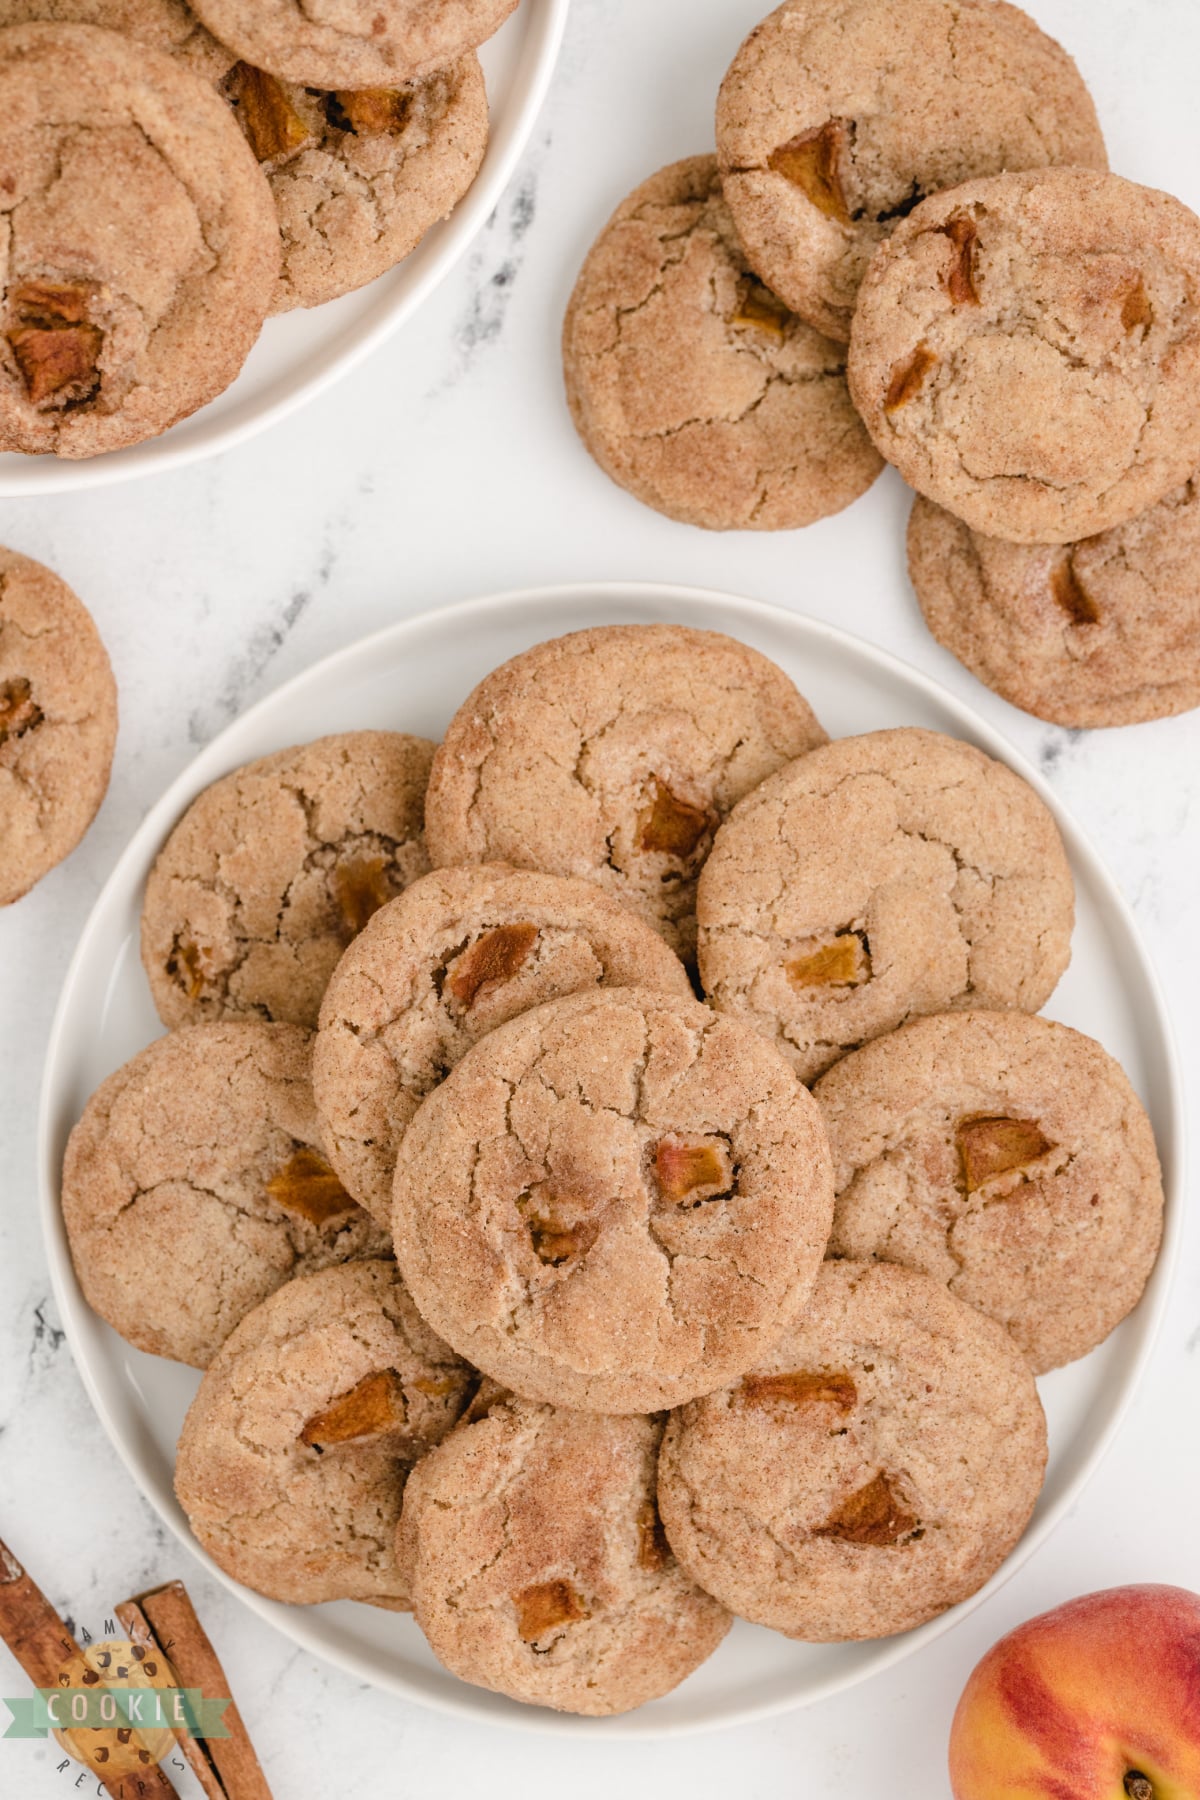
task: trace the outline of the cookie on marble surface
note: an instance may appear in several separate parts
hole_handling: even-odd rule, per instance
[[[1174,715],[1200,706],[1200,486],[1195,477],[1126,525],[1067,546],[1022,546],[979,535],[949,513],[918,496],[908,529],[908,569],[929,629],[983,684],[1029,713],[1072,729],[1120,726]]]
[[[91,1097],[67,1144],[62,1183],[62,1210],[76,1272],[89,1305],[140,1350],[204,1368],[245,1314],[291,1278],[357,1257],[387,1254],[388,1236],[341,1186],[323,1153],[311,1086],[311,1033],[292,1025],[246,1020],[189,1027],[159,1039],[108,1078]]]
[[[315,1026],[325,988],[342,952],[376,910],[428,869],[422,826],[424,793],[434,746],[426,740],[386,731],[362,731],[331,736],[263,757],[218,780],[196,799],[168,838],[148,878],[141,925],[141,953],[157,1011],[169,1028],[193,1021],[245,1015]]]
[[[117,693],[109,658],[89,613],[68,585],[45,566],[14,551],[0,548],[0,907],[18,900],[76,847],[93,820],[107,789],[117,733]]]
[[[448,216],[475,179],[487,146],[489,123],[482,69],[472,54],[418,79],[386,90],[328,92],[286,83],[241,61],[222,84],[249,142],[269,178],[282,234],[283,269],[273,311],[318,305],[370,282],[407,256],[435,223]]]
[[[669,1419],[659,1464],[658,1502],[671,1549],[691,1577],[739,1615],[798,1639],[821,1642],[881,1637],[912,1629],[974,1593],[990,1578],[1023,1534],[1042,1485],[1047,1453],[1046,1426],[1031,1369],[1003,1330],[924,1276],[893,1266],[829,1262],[823,1266],[810,1306],[740,1383],[684,1407]]]
[[[787,305],[831,337],[847,340],[859,285],[874,250],[921,199],[970,179],[1057,163],[1107,168],[1105,147],[1092,101],[1071,57],[1022,10],[998,0],[788,0],[750,33],[724,79],[717,107],[717,144],[728,203],[751,265]]]
[[[1065,543],[1113,529],[1160,502],[1200,467],[1200,218],[1171,196],[1087,169],[1052,169],[970,182],[924,201],[877,252],[863,281],[853,324],[848,370],[851,393],[880,451],[917,490],[983,534],[1021,543]]]
[[[390,1222],[396,1153],[405,1129],[423,1098],[483,1035],[535,1005],[585,988],[648,987],[691,998],[691,984],[681,963],[653,928],[591,883],[490,865],[436,870],[377,913],[341,959],[324,998],[314,1056],[314,1088],[329,1156],[347,1188],[385,1224]]]
[[[969,1007],[1038,1011],[1070,961],[1074,882],[1053,816],[1032,789],[1014,773],[969,744],[919,728],[896,728],[839,740],[798,760],[747,796],[721,828],[698,887],[699,965],[704,990],[717,1010],[754,1024],[809,1081],[854,1046],[891,1030],[912,1015]]]
[[[566,315],[563,344],[566,391],[574,422],[587,449],[607,474],[639,499],[676,520],[712,529],[792,530],[847,507],[870,486],[884,466],[849,399],[843,349],[787,311],[750,271],[721,192],[715,158],[703,155],[669,166],[636,189],[618,208],[583,265]]]
[[[172,54],[197,73],[215,82],[225,75],[234,59],[231,54],[209,34],[185,0],[0,0],[0,27],[39,21],[93,25],[114,31]]]
[[[424,1317],[475,1366],[524,1397],[595,1412],[651,1412],[722,1385],[748,1367],[804,1303],[825,1250],[832,1214],[832,1176],[820,1113],[785,1061],[758,1034],[692,1000],[642,989],[590,990],[535,1008],[483,1037],[421,1105],[400,1144],[392,1232],[401,1271]]]
[[[1022,1014],[971,1012],[918,1019],[842,1059],[814,1089],[829,1133],[838,1197],[829,1254],[861,1261],[877,1258],[921,1271],[1005,1327],[1039,1374],[1076,1359],[1098,1345],[1138,1303],[1159,1251],[1164,1203],[1161,1174],[1149,1119],[1121,1068],[1095,1041],[1062,1025]]]
[[[476,1378],[421,1320],[392,1263],[375,1259],[296,1278],[253,1310],[235,1330],[207,1371],[183,1423],[175,1475],[176,1492],[197,1539],[224,1571],[261,1594],[298,1605],[349,1597],[399,1611],[410,1607],[408,1586],[394,1553],[405,1482],[411,1468],[451,1430]]]
[[[724,1608],[687,1578],[663,1537],[655,1503],[656,1466],[663,1421],[642,1417],[604,1417],[514,1401],[495,1407],[485,1419],[454,1433],[419,1465],[406,1489],[400,1535],[400,1560],[411,1563],[414,1612],[438,1659],[459,1678],[527,1703],[593,1716],[623,1713],[672,1690],[716,1649],[732,1622]]]
[[[325,89],[368,90],[395,86],[472,51],[494,34],[517,5],[517,0],[321,0],[314,6],[310,0],[194,0],[194,9],[214,35],[246,62],[290,82]]]
[[[258,335],[279,279],[279,232],[270,190],[224,101],[210,82],[151,46],[90,25],[34,23],[0,31],[0,161],[6,172],[0,215],[8,248],[1,295],[5,322],[0,342],[0,449],[81,458],[119,449],[159,434],[216,396],[233,381]]]
[[[553,639],[524,652],[485,677],[456,713],[434,760],[427,805],[428,850],[435,866],[495,861],[593,880],[654,923],[674,949],[686,956],[695,951],[694,886],[717,825],[739,798],[790,759],[826,741],[826,735],[788,676],[761,653],[719,633],[663,624],[597,627]]]

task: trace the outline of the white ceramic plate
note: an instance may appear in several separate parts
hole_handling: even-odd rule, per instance
[[[247,760],[316,735],[372,725],[438,737],[474,683],[503,660],[545,638],[592,623],[666,620],[720,629],[759,648],[789,671],[833,736],[898,725],[922,725],[964,738],[1014,767],[1042,796],[1057,816],[1073,866],[1079,904],[1072,965],[1047,1011],[1099,1039],[1123,1064],[1151,1112],[1166,1173],[1168,1208],[1164,1251],[1142,1306],[1098,1351],[1040,1383],[1051,1429],[1048,1480],[1034,1520],[1021,1545],[981,1595],[914,1633],[884,1642],[806,1647],[739,1621],[714,1658],[671,1695],[619,1720],[585,1721],[527,1708],[461,1683],[438,1667],[412,1619],[345,1602],[306,1609],[277,1605],[221,1578],[291,1639],[362,1680],[439,1708],[532,1730],[625,1736],[694,1732],[786,1709],[842,1688],[909,1654],[981,1600],[1042,1542],[1082,1489],[1134,1394],[1165,1301],[1182,1227],[1182,1110],[1179,1071],[1161,994],[1130,915],[1114,884],[1043,781],[999,736],[949,693],[886,653],[818,622],[760,603],[687,589],[625,583],[508,594],[453,606],[404,622],[330,657],[261,702],[211,744],[154,807],[128,846],[93,910],[66,978],[47,1057],[40,1125],[40,1184],[47,1251],[62,1321],[95,1409],[134,1478],[169,1524],[202,1560],[171,1490],[174,1444],[198,1375],[132,1350],[89,1311],[74,1278],[58,1206],[59,1173],[67,1134],[99,1081],[161,1032],[138,959],[138,918],[145,878],[162,840],[193,797],[214,779]]]
[[[515,12],[481,51],[491,118],[489,146],[478,177],[449,220],[435,226],[401,264],[362,289],[327,304],[269,319],[235,383],[215,400],[161,436],[122,451],[81,461],[0,452],[0,498],[94,487],[182,466],[225,451],[284,418],[335,382],[390,336],[443,279],[494,209],[526,143],[550,82],[562,39],[570,0],[521,0]]]

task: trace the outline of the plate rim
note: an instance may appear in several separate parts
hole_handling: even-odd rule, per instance
[[[941,683],[897,654],[838,626],[792,608],[731,592],[668,582],[627,580],[554,583],[477,595],[430,607],[342,645],[265,694],[226,726],[177,773],[128,839],[90,908],[63,979],[45,1051],[36,1125],[38,1202],[51,1285],[71,1354],[93,1409],[131,1479],[188,1552],[244,1604],[296,1645],[375,1688],[450,1716],[541,1735],[655,1741],[733,1728],[808,1706],[867,1681],[941,1636],[990,1598],[1039,1550],[1083,1493],[1129,1413],[1157,1342],[1178,1270],[1183,1232],[1188,1144],[1182,1067],[1174,1025],[1160,979],[1129,903],[1089,837],[1037,768],[995,726]],[[1161,1252],[1139,1307],[1140,1337],[1114,1408],[1065,1489],[1032,1524],[995,1574],[975,1594],[913,1631],[883,1641],[869,1668],[832,1673],[799,1694],[741,1704],[715,1718],[657,1724],[636,1712],[594,1720],[512,1702],[493,1711],[472,1696],[494,1702],[498,1696],[461,1682],[462,1692],[427,1692],[405,1675],[381,1674],[363,1651],[340,1645],[335,1649],[308,1622],[313,1613],[259,1596],[222,1570],[194,1538],[172,1494],[162,1497],[113,1418],[77,1336],[77,1321],[91,1316],[75,1278],[62,1222],[57,1161],[53,1155],[54,1118],[69,1003],[115,889],[134,864],[142,867],[195,794],[244,759],[228,744],[272,709],[301,700],[307,688],[424,632],[522,608],[557,608],[568,617],[581,602],[680,606],[708,615],[729,611],[786,625],[802,638],[823,642],[917,688],[1033,788],[1051,811],[1074,863],[1077,858],[1114,912],[1137,956],[1137,980],[1151,1011],[1167,1075],[1166,1113],[1171,1153],[1164,1163],[1165,1216]]]

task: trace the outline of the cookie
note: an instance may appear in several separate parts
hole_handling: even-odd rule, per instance
[[[349,1597],[400,1611],[409,1607],[408,1589],[393,1552],[407,1471],[450,1430],[473,1385],[474,1376],[424,1324],[389,1261],[356,1262],[292,1280],[242,1320],[206,1373],[184,1420],[175,1475],[175,1491],[199,1542],[224,1571],[261,1594],[297,1605]]]
[[[408,255],[432,226],[449,215],[477,175],[488,142],[488,110],[482,70],[473,54],[399,87],[365,92],[328,92],[286,83],[246,63],[235,64],[223,86],[253,151],[268,175],[282,233],[283,272],[272,310],[316,306],[370,282]]]
[[[400,1537],[410,1547],[415,1615],[439,1660],[459,1678],[527,1703],[595,1717],[625,1712],[672,1690],[716,1649],[731,1623],[728,1612],[687,1578],[663,1538],[655,1503],[656,1464],[663,1423],[649,1418],[596,1416],[514,1401],[454,1434],[419,1464],[406,1489]]]
[[[1039,1374],[1073,1360],[1100,1344],[1139,1300],[1160,1248],[1164,1200],[1161,1175],[1150,1121],[1119,1065],[1093,1039],[1044,1019],[1009,1013],[972,1012],[919,1019],[845,1057],[813,1090],[829,1132],[838,1197],[829,1254],[864,1261],[876,1258],[919,1270],[1004,1326]]]
[[[423,1317],[477,1368],[526,1398],[592,1411],[649,1413],[721,1386],[751,1364],[805,1302],[827,1242],[832,1206],[831,1172],[820,1114],[783,1059],[755,1033],[694,1001],[642,989],[587,990],[526,1012],[480,1040],[422,1104],[404,1135],[397,1160],[393,1233],[398,1263]]]
[[[222,392],[236,377],[259,332],[279,279],[279,231],[269,187],[224,101],[209,82],[163,51],[90,25],[36,23],[0,31],[0,161],[6,172],[0,214],[6,244],[0,341],[0,450],[83,458],[113,451],[157,435]]]
[[[472,51],[496,32],[517,4],[517,0],[332,0],[315,8],[306,0],[199,0],[193,8],[216,37],[248,64],[293,83],[325,89],[369,90],[403,83]]]
[[[908,535],[908,567],[928,628],[981,682],[1024,711],[1069,728],[1111,727],[1160,718],[1200,707],[1200,488],[1195,477],[1135,520],[1095,537],[1061,547],[1015,545],[979,535],[943,509],[918,497],[911,513]]]
[[[141,922],[142,957],[157,1010],[167,1026],[244,1015],[315,1026],[324,990],[344,949],[375,911],[428,869],[422,831],[423,797],[434,746],[424,740],[389,731],[361,731],[328,737],[264,757],[221,778],[196,799],[169,837],[149,876]]]
[[[565,318],[563,347],[567,396],[576,427],[589,452],[611,478],[649,506],[681,522],[713,529],[793,529],[841,510],[869,488],[883,466],[848,396],[844,350],[787,311],[750,271],[724,201],[715,159],[706,155],[673,164],[636,189],[618,208],[583,265]]]
[[[668,1541],[686,1572],[732,1611],[793,1638],[816,1642],[874,1638],[911,1630],[977,1591],[999,1567],[1025,1529],[1042,1485],[1047,1451],[1045,1422],[1031,1370],[1003,1330],[923,1275],[893,1266],[825,1263],[808,1309],[741,1383],[686,1406],[669,1420],[659,1464],[658,1500]]]
[[[18,900],[77,846],[97,812],[107,789],[117,733],[117,692],[108,656],[91,616],[70,588],[48,568],[11,550],[0,550],[0,906]]]
[[[420,1102],[481,1036],[537,1004],[583,989],[638,986],[691,998],[691,986],[683,966],[651,927],[591,883],[488,865],[434,871],[378,912],[344,955],[325,994],[314,1056],[314,1089],[331,1160],[345,1186],[382,1221],[389,1224],[397,1147]]]
[[[1021,10],[1000,0],[788,0],[750,33],[724,79],[717,107],[717,145],[728,204],[751,265],[786,304],[824,334],[846,341],[860,283],[874,250],[921,199],[975,178],[1063,163],[1107,169],[1105,148],[1093,103],[1071,57]]]
[[[69,1140],[63,1169],[62,1210],[76,1272],[87,1301],[123,1338],[143,1350],[203,1369],[245,1315],[291,1278],[357,1257],[386,1254],[388,1236],[344,1191],[323,1154],[310,1080],[311,1034],[295,1026],[247,1020],[190,1027],[156,1041],[107,1079],[92,1096]]]
[[[1055,169],[975,181],[922,202],[877,252],[860,289],[848,364],[850,391],[880,451],[917,490],[984,534],[1022,543],[1068,543],[1118,527],[1155,505],[1200,468],[1200,220],[1176,199],[1118,178],[1081,169]]]
[[[201,24],[185,0],[0,0],[0,27],[39,21],[91,25],[114,31],[170,53],[195,72],[214,82],[224,77],[234,59]]]
[[[719,832],[699,885],[699,966],[705,992],[717,1010],[753,1024],[786,1055],[803,1079],[811,1080],[851,1048],[891,1030],[912,1015],[969,1007],[1037,1011],[1047,1000],[1069,962],[1074,880],[1049,809],[1022,779],[972,746],[924,729],[898,728],[840,740],[795,762],[746,797]]]
[[[792,758],[826,741],[826,735],[790,679],[763,655],[721,634],[671,625],[598,626],[537,645],[487,675],[458,710],[434,759],[427,802],[428,847],[433,866],[496,861],[594,881],[657,926],[671,946],[686,957],[695,951],[695,881],[719,822],[741,796]]]

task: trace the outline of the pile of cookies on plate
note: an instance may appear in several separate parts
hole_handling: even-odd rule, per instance
[[[0,0],[0,158],[7,173],[0,205],[6,244],[0,336],[0,450],[86,458],[152,438],[214,398],[235,379],[268,314],[317,305],[368,283],[406,256],[472,185],[488,143],[488,106],[476,49],[511,13],[517,0],[373,0],[317,10],[293,0],[55,0]]]
[[[439,746],[390,730],[359,730],[272,754],[228,774],[197,797],[163,844],[144,893],[141,956],[166,1033],[102,1083],[66,1150],[61,1203],[78,1278],[91,1305],[133,1345],[205,1370],[181,1432],[176,1490],[199,1541],[228,1573],[264,1594],[301,1604],[347,1597],[413,1613],[439,1659],[458,1676],[526,1702],[592,1715],[623,1711],[665,1693],[710,1656],[736,1615],[805,1641],[905,1632],[977,1590],[1021,1537],[1042,1485],[1048,1441],[1034,1376],[1086,1354],[1136,1305],[1159,1249],[1164,1194],[1150,1124],[1127,1079],[1098,1043],[1038,1015],[1070,960],[1072,872],[1051,814],[1026,782],[969,744],[908,727],[831,741],[787,673],[751,647],[713,632],[652,623],[592,628],[536,645],[488,675],[464,701]]]
[[[566,315],[563,349],[568,400],[584,444],[612,479],[669,517],[709,528],[787,529],[807,525],[850,504],[890,462],[918,492],[909,533],[910,572],[929,628],[981,681],[1021,708],[1071,728],[1134,723],[1200,706],[1200,219],[1177,200],[1110,174],[1094,104],[1072,59],[1018,7],[994,0],[787,0],[748,36],[725,76],[716,108],[716,151],[663,169],[623,201],[586,259]]]

